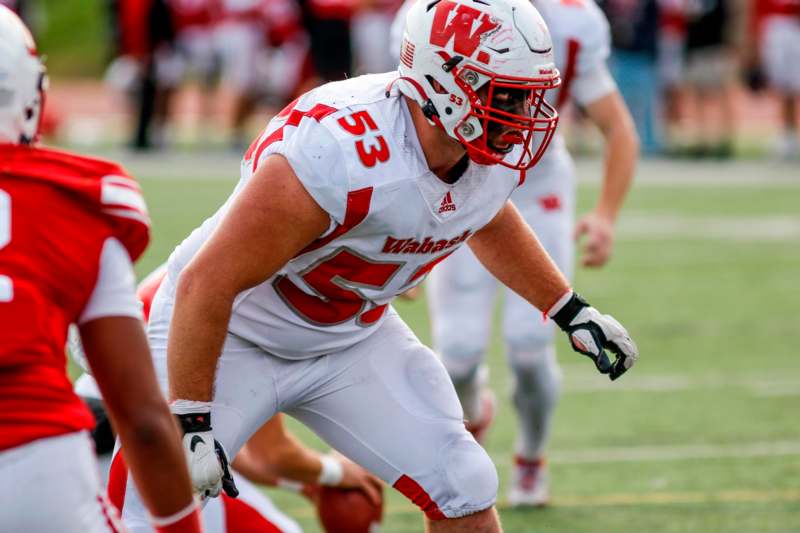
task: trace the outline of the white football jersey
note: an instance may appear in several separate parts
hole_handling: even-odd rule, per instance
[[[553,44],[555,61],[562,78],[561,87],[547,93],[547,99],[562,115],[571,101],[585,106],[615,91],[616,85],[606,65],[610,52],[610,31],[607,19],[594,0],[532,0],[533,4],[539,11],[549,28]],[[520,188],[511,199],[524,213],[541,207],[549,212],[551,202],[555,212],[572,213],[574,209],[575,175],[572,160],[562,135],[557,134],[541,160],[529,171],[525,186]],[[546,228],[539,231],[539,237],[545,241],[551,238]],[[529,223],[533,222],[524,214]]]
[[[607,75],[606,62],[610,53],[610,33],[608,21],[594,0],[532,0],[533,4],[539,11],[550,30],[557,67],[562,77],[562,86],[548,95],[548,100],[560,110],[573,98],[579,105],[586,105],[616,89],[613,80]]]
[[[265,282],[236,296],[229,331],[278,356],[289,358],[313,357],[347,348],[370,335],[387,315],[389,303],[397,295],[422,282],[434,265],[449,255],[495,216],[520,182],[520,173],[508,169],[471,164],[455,184],[444,183],[429,170],[404,98],[394,91],[387,97],[387,87],[399,74],[392,72],[327,84],[302,96],[274,118],[244,156],[241,181],[226,204],[178,247],[169,260],[168,277],[173,287],[179,273],[213,231],[238,192],[268,155],[280,154],[286,158],[310,195],[331,217],[331,228]]]

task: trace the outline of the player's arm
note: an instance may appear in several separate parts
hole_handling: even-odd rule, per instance
[[[531,229],[525,222],[514,205],[509,200],[491,222],[478,231],[467,242],[475,255],[487,269],[499,280],[540,310],[547,310],[560,298],[571,290],[569,283],[552,260]]]
[[[544,249],[530,228],[524,221],[510,200],[488,225],[480,230],[467,242],[481,263],[499,280],[553,319],[569,336],[574,349],[593,359],[599,371],[615,379],[633,365],[638,356],[638,350],[625,329],[612,317],[600,314],[572,291],[568,282]],[[618,358],[612,363],[603,349],[610,349]]]
[[[364,469],[340,455],[322,455],[299,442],[286,428],[280,415],[276,415],[256,432],[238,453],[233,464],[238,472],[254,482],[275,485],[280,480],[287,480],[309,485],[321,485],[345,488],[356,488],[364,491],[376,505],[380,503],[380,481]]]
[[[162,524],[160,531],[199,531],[199,516],[190,517],[196,510],[188,472],[177,426],[157,383],[147,342],[141,320],[129,317],[103,317],[81,325],[80,330],[84,349],[93,374],[97,381],[113,425],[119,435],[126,461],[144,502],[157,524]],[[196,524],[197,529],[184,529],[176,523],[173,530],[169,525],[185,517]],[[120,339],[124,339],[124,351],[120,349]]]
[[[328,228],[330,217],[307,192],[284,157],[273,155],[266,159],[236,198],[214,233],[184,269],[178,280],[174,310],[169,334],[168,359],[170,398],[174,400],[210,401],[213,396],[213,385],[216,366],[226,334],[234,298],[240,293],[265,281]]]
[[[604,175],[598,200],[593,211],[582,217],[576,222],[575,235],[576,240],[585,235],[586,241],[582,250],[582,262],[583,266],[598,267],[607,262],[612,252],[615,222],[633,180],[639,153],[639,139],[630,113],[618,90],[614,90],[585,105],[584,109],[589,118],[599,129],[603,135],[605,148]]]
[[[234,300],[239,293],[263,282],[275,273],[293,257],[328,228],[330,217],[314,200],[302,185],[286,159],[279,155],[268,156],[235,199],[213,234],[184,269],[177,284],[174,310],[169,333],[168,356],[169,390],[173,411],[180,416],[185,433],[194,433],[204,440],[212,442],[210,412],[216,368],[226,334]],[[222,473],[213,456],[193,457],[186,436],[183,443],[190,458],[190,469],[195,489],[210,495],[218,495]]]
[[[110,238],[104,245],[96,287],[79,320],[79,326],[84,353],[104,399],[109,415],[122,443],[126,460],[137,486],[158,530],[177,532],[200,531],[199,518],[192,494],[190,481],[177,427],[157,383],[134,289],[134,278],[129,257],[120,243]]]

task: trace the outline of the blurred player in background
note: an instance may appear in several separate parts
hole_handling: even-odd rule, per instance
[[[750,52],[748,57],[751,74],[749,78],[752,88],[757,89],[761,88],[759,72],[763,70],[768,84],[780,97],[781,121],[783,131],[778,151],[781,158],[792,159],[800,158],[800,138],[798,138],[798,121],[800,121],[800,0],[751,0],[749,33],[751,37],[745,49]]]
[[[596,0],[609,20],[612,45],[612,51],[609,63],[611,72],[633,117],[640,140],[643,153],[647,155],[658,155],[662,152],[661,97],[657,60],[660,17],[659,0]]]
[[[659,81],[662,91],[665,126],[665,142],[668,153],[672,153],[674,149],[680,144],[684,135],[681,125],[683,97],[685,82],[685,54],[687,15],[686,10],[687,0],[660,0],[658,52],[658,59]]]
[[[116,40],[115,60],[110,67],[106,77],[112,85],[125,92],[132,102],[136,115],[135,124],[129,146],[139,151],[162,146],[169,113],[170,100],[179,80],[180,68],[174,50],[175,36],[171,10],[166,0],[112,0],[110,6],[116,29],[113,33]]]
[[[733,154],[736,129],[736,115],[733,103],[733,86],[736,70],[733,42],[733,6],[730,0],[686,0],[686,61],[685,78],[688,98],[692,104],[694,131],[693,145],[689,150],[689,154],[695,157],[730,158]]]
[[[353,47],[355,54],[355,63],[354,70],[356,74],[364,74],[389,71],[397,67],[397,56],[390,51],[390,42],[387,38],[390,33],[395,14],[402,3],[402,0],[362,0],[359,8],[354,15],[351,24]]]
[[[165,279],[154,298],[148,332],[160,378],[185,429],[184,442],[205,442],[201,450],[187,449],[196,490],[211,495],[234,489],[224,462],[202,451],[217,445],[235,454],[258,428],[280,410],[301,421],[337,449],[397,489],[425,512],[429,531],[499,532],[496,510],[497,473],[487,453],[466,430],[459,401],[444,367],[389,306],[395,296],[422,282],[432,268],[466,242],[492,273],[554,319],[569,335],[575,348],[592,359],[598,370],[615,379],[632,367],[639,353],[620,323],[588,306],[572,289],[508,199],[544,152],[555,130],[557,115],[543,96],[559,84],[548,30],[535,8],[525,0],[499,0],[489,3],[447,0],[429,6],[420,1],[408,10],[401,70],[328,84],[304,95],[275,117],[243,157],[241,182],[225,204],[170,255]],[[133,486],[128,484],[122,515],[130,529],[142,527],[144,513]],[[613,350],[613,363],[603,348]]]
[[[214,46],[220,58],[222,83],[229,88],[234,98],[231,135],[232,145],[235,150],[241,151],[246,145],[247,134],[245,130],[246,121],[254,111],[258,97],[257,61],[259,53],[264,47],[264,27],[262,19],[262,8],[263,0],[218,0],[220,9],[214,29]]]
[[[556,64],[563,77],[562,87],[547,96],[560,112],[572,101],[578,105],[603,134],[606,148],[605,173],[600,196],[593,211],[574,224],[576,178],[574,166],[562,136],[558,135],[540,162],[528,172],[525,182],[510,198],[561,270],[570,275],[573,269],[574,238],[586,237],[582,256],[584,266],[599,267],[606,263],[612,252],[615,221],[633,177],[638,154],[638,141],[631,117],[606,66],[610,46],[608,25],[602,13],[592,1],[533,0],[551,32]],[[488,368],[484,361],[488,351],[496,297],[501,286],[468,248],[457,251],[431,275],[428,291],[434,350],[439,354],[455,385],[470,429],[481,442],[494,415],[495,407],[494,393],[488,388]],[[519,435],[516,442],[509,499],[513,505],[543,505],[549,500],[548,479],[544,450],[559,393],[560,375],[555,354],[553,325],[538,318],[540,313],[523,298],[509,289],[504,289],[502,322],[507,357],[514,375],[513,400],[518,419]],[[399,28],[412,0],[398,14],[392,35],[399,51]]]
[[[133,284],[132,261],[139,257],[149,241],[147,212],[137,184],[118,165],[34,146],[38,131],[47,79],[30,34],[17,16],[0,5],[0,174],[0,315],[3,342],[0,348],[0,480],[0,525],[7,531],[117,531],[118,519],[102,493],[88,431],[94,423],[91,414],[74,393],[65,370],[64,349],[69,323],[78,323],[88,361],[103,393],[156,530],[164,532],[200,532],[201,528],[175,423],[157,386]],[[124,354],[119,349],[119,339],[126,339]]]

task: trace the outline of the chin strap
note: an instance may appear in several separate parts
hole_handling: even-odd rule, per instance
[[[439,117],[439,114],[432,101],[427,95],[424,89],[417,81],[412,78],[404,76],[400,76],[389,83],[386,89],[385,96],[389,98],[393,85],[400,80],[407,82],[418,92],[420,96],[425,102],[424,104],[420,106],[423,113],[426,118],[435,125],[443,129],[445,129]]]

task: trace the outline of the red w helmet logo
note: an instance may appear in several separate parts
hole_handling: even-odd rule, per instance
[[[498,22],[492,20],[488,14],[465,5],[459,5],[451,0],[443,0],[437,4],[430,37],[430,44],[444,48],[453,39],[453,50],[458,54],[468,57],[472,56],[480,44],[481,36],[499,26]]]

